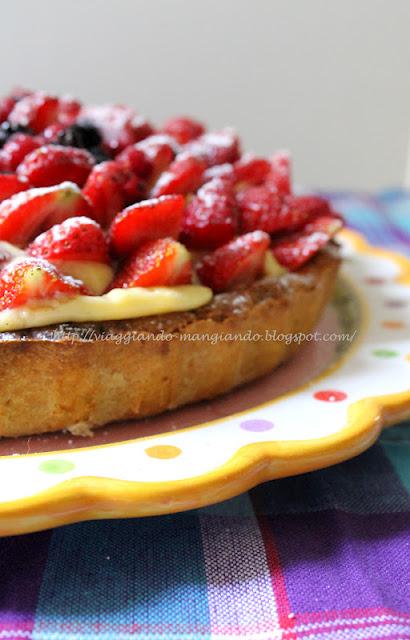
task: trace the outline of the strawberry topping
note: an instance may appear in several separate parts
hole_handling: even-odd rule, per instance
[[[83,194],[91,204],[93,211],[93,218],[100,223],[103,227],[107,227],[111,222],[114,216],[124,208],[128,204],[137,200],[139,195],[143,195],[140,190],[141,185],[135,175],[126,168],[116,161],[106,161],[95,166],[89,175],[83,190]]]
[[[99,262],[110,264],[107,242],[100,226],[93,220],[81,216],[68,219],[60,224],[55,225],[45,232],[39,235],[27,248],[26,253],[31,256],[45,259],[51,261],[84,261]]]
[[[162,128],[163,132],[175,138],[182,145],[187,143],[197,138],[204,133],[205,127],[199,122],[187,117],[177,117],[169,119],[165,122]]]
[[[216,292],[228,291],[250,285],[256,278],[262,274],[265,253],[270,243],[269,235],[261,231],[254,232],[243,235],[220,247],[212,253],[205,256],[199,264],[197,272],[202,283],[210,287]]]
[[[28,303],[60,299],[64,299],[86,293],[84,285],[79,281],[71,277],[60,274],[56,268],[45,260],[31,257],[23,257],[9,263],[0,273],[0,311],[22,306]]]
[[[170,238],[163,238],[145,243],[136,250],[124,263],[112,284],[112,288],[146,287],[163,286],[172,286],[191,283],[192,267],[190,255],[183,245]]]
[[[37,187],[54,185],[66,181],[70,181],[82,186],[85,182],[94,164],[93,156],[86,150],[56,145],[45,145],[31,152],[21,163],[17,168],[17,174],[28,179],[30,184]]]
[[[237,231],[237,210],[232,183],[229,179],[215,178],[202,186],[187,208],[183,221],[182,238],[188,247],[196,249],[212,249],[224,244],[233,238]]]

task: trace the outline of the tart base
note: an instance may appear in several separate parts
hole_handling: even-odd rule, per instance
[[[320,253],[299,271],[276,278],[264,278],[243,291],[216,295],[209,304],[194,311],[131,320],[91,324],[64,324],[36,329],[0,334],[0,369],[2,385],[0,400],[0,437],[14,437],[68,429],[78,434],[89,435],[92,428],[114,421],[149,416],[190,403],[215,397],[269,372],[286,360],[299,348],[298,343],[275,339],[268,335],[308,333],[314,328],[325,306],[331,297],[340,261],[334,247],[330,247]]]

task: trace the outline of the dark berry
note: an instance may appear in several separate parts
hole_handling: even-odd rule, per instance
[[[60,132],[57,139],[57,143],[61,145],[87,149],[89,150],[94,147],[97,147],[101,142],[101,136],[97,128],[92,124],[84,122],[80,124],[74,124],[66,128]]]
[[[112,159],[104,150],[102,147],[98,146],[93,146],[95,147],[88,148],[88,150],[93,156],[95,160],[96,164],[107,161]]]

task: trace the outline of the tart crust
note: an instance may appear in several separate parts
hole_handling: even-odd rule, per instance
[[[313,329],[332,293],[340,261],[334,246],[329,246],[297,272],[276,278],[264,278],[243,291],[216,295],[208,305],[192,311],[131,320],[89,324],[64,324],[35,329],[0,334],[0,370],[2,387],[0,398],[0,436],[13,437],[69,429],[76,433],[89,433],[91,428],[113,421],[152,415],[199,400],[210,399],[269,372],[290,357],[298,347],[297,342],[287,345],[284,341],[266,340],[266,332],[291,333],[308,332]]]

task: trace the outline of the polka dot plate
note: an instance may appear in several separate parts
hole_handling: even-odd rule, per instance
[[[0,535],[23,533],[88,519],[130,517],[169,513],[194,508],[224,500],[267,480],[297,474],[331,465],[359,454],[374,442],[382,428],[410,414],[410,261],[399,255],[369,246],[356,233],[345,231],[340,234],[345,257],[340,280],[333,300],[315,331],[303,337],[303,345],[292,360],[268,376],[220,398],[180,409],[154,418],[108,426],[97,430],[93,438],[80,438],[67,433],[0,441]],[[271,338],[277,340],[302,339],[279,334]]]

